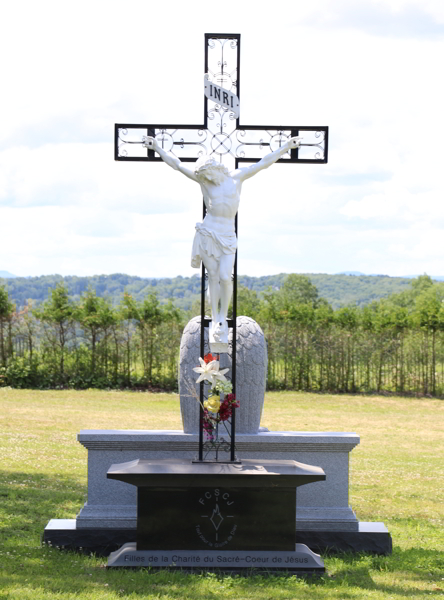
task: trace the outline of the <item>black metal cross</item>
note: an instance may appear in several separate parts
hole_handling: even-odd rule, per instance
[[[283,163],[328,163],[328,127],[290,126],[241,126],[239,117],[222,102],[218,105],[204,96],[204,121],[202,125],[134,124],[115,124],[115,161],[163,161],[154,151],[143,146],[144,139],[148,136],[155,137],[164,150],[173,154],[184,162],[195,162],[201,155],[210,155],[221,161],[231,170],[243,162],[258,162],[264,156],[277,149],[290,138],[303,134],[303,142],[300,147],[293,149],[276,162]],[[204,74],[208,81],[221,87],[219,94],[226,90],[240,98],[240,34],[205,34],[205,55]],[[235,393],[236,375],[236,327],[237,253],[234,266],[233,317],[227,321],[232,330],[232,385]],[[201,310],[201,357],[204,357],[204,327],[208,327],[210,320],[204,313],[205,301],[205,268],[202,263]],[[200,397],[201,402],[198,463],[204,461],[203,424],[203,409],[204,388],[201,382]],[[233,409],[231,421],[230,462],[235,462],[235,410]],[[204,218],[206,210],[204,204],[203,211]],[[237,234],[237,214],[235,224]]]
[[[140,124],[115,124],[115,161],[162,161],[154,152],[143,147],[143,138],[147,136],[155,137],[165,150],[174,153],[181,161],[194,162],[203,154],[212,155],[228,166],[236,168],[243,162],[257,162],[265,155],[278,148],[291,137],[303,135],[303,142],[300,148],[293,149],[277,162],[282,163],[326,163],[328,159],[328,126],[286,126],[282,125],[262,126],[251,125],[242,126],[239,119],[227,108],[204,97],[204,120],[202,125]],[[240,34],[205,34],[205,55],[204,74],[208,75],[209,80],[234,93],[240,98]]]

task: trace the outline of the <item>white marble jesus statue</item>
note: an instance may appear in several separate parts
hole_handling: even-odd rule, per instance
[[[188,168],[176,157],[164,151],[154,137],[145,137],[144,146],[157,152],[166,164],[182,173],[200,185],[207,212],[202,223],[197,223],[192,250],[191,266],[198,269],[202,260],[208,273],[209,281],[209,294],[212,313],[209,336],[210,346],[213,352],[228,352],[228,334],[227,313],[232,294],[232,275],[237,245],[235,230],[235,217],[239,206],[241,189],[243,182],[262,170],[270,166],[291,149],[300,147],[301,137],[293,137],[275,151],[268,154],[255,164],[229,172],[227,168],[210,156],[203,156],[196,161],[193,169]]]

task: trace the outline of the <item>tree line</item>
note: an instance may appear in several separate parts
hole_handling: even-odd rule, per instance
[[[149,293],[155,293],[161,302],[172,300],[176,306],[186,311],[191,310],[194,301],[200,299],[200,274],[191,277],[155,278],[144,278],[126,274],[117,273],[109,275],[77,276],[45,275],[33,277],[19,277],[7,279],[0,278],[0,285],[4,285],[18,307],[26,307],[28,299],[32,299],[36,306],[48,298],[48,291],[53,289],[62,282],[66,287],[72,300],[78,303],[89,288],[95,290],[98,296],[108,298],[114,306],[118,306],[124,293],[129,293],[136,301],[142,301]],[[326,274],[305,274],[316,287],[320,296],[325,298],[334,309],[351,304],[364,305],[370,302],[411,288],[411,279],[378,275],[374,276],[350,276],[343,274],[332,275]],[[281,289],[289,274],[280,274],[254,277],[239,275],[237,283],[254,291],[261,295],[270,288],[274,290]]]
[[[363,306],[351,305],[335,309],[319,295],[317,288],[307,276],[293,274],[286,277],[280,289],[269,288],[261,293],[243,286],[238,287],[238,314],[250,316],[260,324],[266,337],[268,349],[268,389],[281,389],[332,392],[394,393],[444,396],[444,283],[435,282],[425,275],[413,280],[409,289]],[[117,307],[90,288],[77,300],[72,300],[64,283],[60,282],[51,292],[47,300],[35,308],[31,302],[17,311],[4,286],[0,286],[0,385],[43,388],[60,387],[86,388],[91,387],[108,388],[177,389],[177,365],[181,333],[187,321],[200,311],[197,303],[187,312],[169,301],[162,303],[154,292],[140,300],[125,292]]]
[[[107,300],[99,296],[90,288],[77,303],[70,299],[66,286],[61,282],[52,291],[48,300],[36,308],[30,303],[18,312],[9,298],[5,288],[0,287],[0,385],[9,385],[14,387],[51,388],[65,387],[80,388],[153,388],[174,389],[177,385],[177,357],[183,325],[183,313],[170,302],[161,305],[155,294],[150,294],[141,302],[135,301],[131,295],[125,293],[119,306],[115,307]]]

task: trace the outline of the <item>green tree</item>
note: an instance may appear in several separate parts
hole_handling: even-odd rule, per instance
[[[425,361],[424,368],[424,394],[430,393],[436,394],[436,345],[437,331],[444,331],[444,287],[441,283],[433,285],[433,281],[431,286],[427,285],[422,286],[421,291],[416,298],[414,311],[412,314],[412,320],[424,333],[425,338],[424,343],[424,357]],[[429,356],[429,342],[431,338],[431,356]],[[428,358],[431,362],[428,366]]]
[[[9,299],[8,292],[4,286],[0,286],[0,357],[2,366],[6,368],[7,358],[11,353],[11,346],[12,342],[11,335],[11,325],[13,316],[15,312],[15,306]]]
[[[123,305],[126,310],[126,318],[132,319],[135,323],[140,335],[141,344],[140,348],[144,374],[150,382],[152,381],[156,350],[157,332],[158,328],[165,321],[165,312],[162,308],[156,294],[151,293],[140,303],[133,299],[129,294],[125,294],[123,301]]]
[[[349,391],[356,392],[355,374],[355,350],[359,324],[359,315],[358,310],[354,305],[341,308],[335,312],[335,322],[339,328],[341,341],[340,346],[341,349],[338,363],[339,371],[339,390],[347,392]]]
[[[260,308],[260,299],[257,292],[246,287],[242,285],[238,285],[237,290],[237,316],[247,316],[257,321]]]
[[[176,307],[171,300],[160,307],[163,313],[162,322],[158,331],[158,344],[159,350],[158,354],[161,364],[158,369],[159,376],[162,370],[161,381],[169,387],[173,387],[177,385],[177,374],[178,352],[180,345],[181,337],[185,323],[185,313]]]
[[[29,355],[29,362],[33,363],[34,350],[36,346],[40,328],[39,323],[33,312],[33,301],[29,299],[26,306],[22,309],[18,315],[18,318],[20,330],[26,342]]]
[[[390,303],[390,324],[395,340],[395,389],[397,392],[404,393],[405,389],[405,374],[406,370],[405,365],[405,339],[409,326],[409,316],[407,308],[404,306],[398,306]]]
[[[279,293],[280,296],[287,305],[292,304],[309,304],[316,305],[318,298],[318,291],[316,287],[306,275],[290,274],[286,279]]]
[[[87,333],[91,346],[91,369],[93,378],[96,374],[96,367],[97,347],[101,334],[107,332],[115,321],[114,311],[108,301],[96,295],[96,291],[90,288],[83,296],[80,304],[76,309],[74,315],[76,319]],[[105,356],[107,356],[107,343],[105,349]]]
[[[62,283],[58,283],[55,288],[51,292],[51,296],[42,306],[39,310],[35,310],[35,315],[50,327],[49,338],[56,355],[58,355],[59,373],[59,377],[63,383],[65,379],[65,360],[68,343],[73,334],[73,324],[75,309],[75,305],[70,300],[67,287]]]
[[[423,292],[433,287],[434,283],[430,276],[424,274],[412,280],[412,287],[413,295],[416,296],[420,295]]]
[[[258,320],[264,332],[267,341],[268,361],[268,386],[272,389],[278,387],[279,347],[279,317],[278,296],[276,291],[269,288],[264,292],[259,314]]]
[[[332,363],[332,359],[334,352],[334,340],[332,336],[332,328],[334,321],[334,313],[332,308],[324,299],[318,306],[315,311],[315,326],[316,330],[315,343],[317,346],[317,351],[319,367],[319,371],[318,386],[321,391],[332,388],[332,375],[331,371]]]

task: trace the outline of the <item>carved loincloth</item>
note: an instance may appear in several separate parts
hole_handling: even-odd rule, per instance
[[[237,239],[234,232],[226,235],[222,235],[208,229],[201,223],[196,223],[196,231],[193,243],[192,251],[191,266],[194,268],[199,268],[202,260],[201,251],[202,251],[208,256],[213,256],[218,260],[224,254],[228,255],[235,254],[237,247]]]

